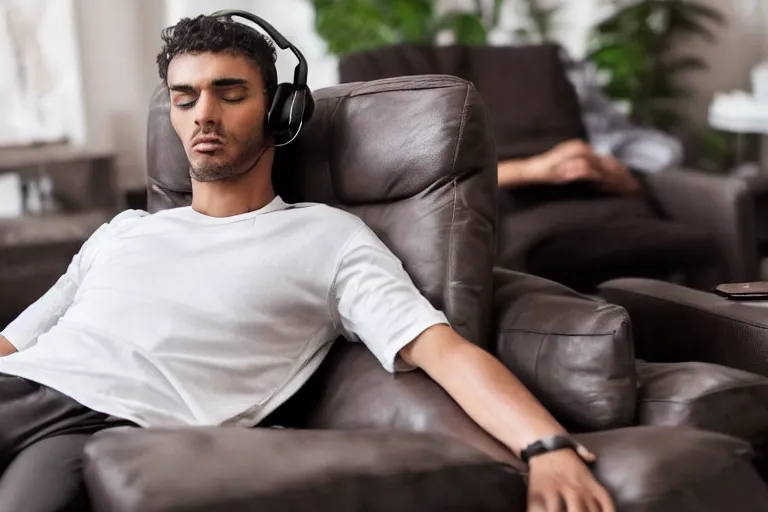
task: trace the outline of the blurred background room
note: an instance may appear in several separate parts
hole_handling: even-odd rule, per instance
[[[760,261],[768,252],[768,186],[764,185],[768,151],[768,0],[27,0],[0,0],[0,196],[0,327],[7,323],[55,282],[85,239],[102,223],[124,208],[146,208],[145,163],[146,122],[150,97],[159,83],[155,61],[160,45],[160,31],[180,18],[231,8],[248,10],[266,19],[302,50],[310,65],[309,84],[313,90],[346,81],[383,78],[396,74],[448,73],[472,80],[498,116],[506,110],[514,123],[495,118],[501,163],[550,151],[556,145],[545,141],[526,151],[515,145],[522,131],[543,119],[543,113],[520,110],[523,91],[510,84],[534,69],[552,69],[542,60],[552,53],[531,51],[519,59],[500,57],[509,48],[557,48],[557,58],[578,100],[578,107],[560,106],[564,96],[553,87],[551,99],[540,97],[552,120],[548,127],[569,125],[564,112],[576,112],[578,128],[597,153],[612,155],[644,184],[658,215],[679,226],[663,236],[685,239],[685,226],[711,237],[718,252],[718,276],[686,284],[760,279]],[[608,264],[599,250],[557,271],[532,264],[531,250],[542,250],[543,234],[526,233],[531,245],[514,247],[504,264],[587,289],[595,283],[569,278],[589,266],[595,280],[617,276],[599,272]],[[644,244],[611,271],[629,273],[669,254]],[[716,187],[748,193],[749,202],[732,204],[700,192]],[[290,52],[279,52],[278,71],[282,81],[290,81],[295,62]],[[653,276],[686,281],[682,255],[678,267],[655,267]],[[673,250],[675,257],[697,246],[693,236],[689,245]],[[563,251],[550,244],[548,255],[562,258]],[[515,225],[537,226],[523,215]]]

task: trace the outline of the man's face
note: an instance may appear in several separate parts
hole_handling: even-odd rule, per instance
[[[171,122],[183,144],[190,164],[190,176],[197,181],[208,182],[233,178],[246,174],[254,165],[263,151],[265,140],[263,127],[266,113],[266,96],[261,76],[255,64],[243,57],[220,53],[203,53],[199,54],[182,54],[174,57],[169,66],[167,80],[171,96]]]

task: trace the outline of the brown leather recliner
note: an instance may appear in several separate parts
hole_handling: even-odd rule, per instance
[[[455,328],[465,337],[499,356],[567,427],[600,456],[595,471],[623,511],[762,511],[768,509],[768,489],[753,468],[750,441],[765,434],[767,425],[747,415],[739,421],[724,416],[729,396],[699,395],[700,383],[726,382],[724,389],[766,388],[768,380],[747,374],[734,382],[727,370],[714,366],[684,371],[647,365],[638,373],[627,314],[621,307],[590,300],[555,283],[493,267],[496,208],[496,155],[488,113],[472,84],[453,77],[425,76],[346,85],[317,91],[316,114],[297,141],[279,152],[274,172],[276,188],[286,201],[322,201],[359,214],[398,255],[424,295],[445,312]],[[525,506],[525,467],[512,453],[480,429],[432,380],[419,371],[390,376],[361,344],[339,341],[308,384],[261,428],[116,429],[96,435],[86,449],[86,477],[94,510],[115,512],[242,511],[248,510],[421,511],[466,510],[523,511]],[[149,201],[152,212],[189,204],[191,188],[184,151],[169,123],[169,94],[161,86],[152,99],[149,124]],[[688,423],[742,437],[678,426]],[[642,402],[651,381],[652,401]],[[672,426],[637,426],[656,422]],[[648,377],[654,371],[667,379]]]

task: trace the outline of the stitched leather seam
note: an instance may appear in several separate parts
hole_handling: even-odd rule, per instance
[[[457,211],[458,195],[456,178],[453,178],[451,182],[453,189],[453,196],[452,213],[447,246],[447,283],[444,299],[444,309],[450,311],[451,283],[453,283],[454,265],[454,238],[455,222]],[[460,145],[466,121],[466,114],[469,96],[470,87],[467,83],[463,108],[454,150],[454,156],[451,169],[451,176],[455,176],[455,169]]]
[[[669,304],[691,309],[695,311],[700,312],[704,315],[735,324],[744,325],[758,328],[762,330],[768,330],[768,326],[747,321],[733,318],[709,311],[701,306],[680,301],[674,301],[635,291],[624,289],[619,289],[619,293],[641,297],[657,303]]]
[[[533,329],[513,328],[504,328],[496,330],[498,334],[508,333],[519,333],[538,334],[562,336],[572,336],[589,337],[612,336],[616,334],[614,332],[604,333],[586,333],[582,334],[578,333],[553,332]]]
[[[447,245],[447,282],[446,291],[444,299],[444,309],[449,309],[450,304],[449,303],[452,296],[450,288],[453,281],[454,257],[454,236],[455,220],[457,209],[457,188],[456,179],[452,180],[453,194],[452,214]]]
[[[470,86],[468,83],[466,86],[465,98],[463,106],[462,111],[458,134],[456,141],[454,150],[454,154],[451,171],[451,176],[454,175],[458,158],[459,149],[466,123],[466,116],[468,108],[469,99],[470,91]]]

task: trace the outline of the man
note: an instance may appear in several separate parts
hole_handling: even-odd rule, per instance
[[[502,100],[491,94],[493,112],[500,112],[498,141],[502,156],[498,170],[501,210],[499,265],[545,277],[586,293],[594,293],[601,282],[617,277],[634,276],[666,279],[680,275],[689,286],[708,288],[722,281],[720,253],[711,234],[702,228],[661,218],[651,198],[646,196],[642,176],[663,172],[683,163],[683,147],[677,139],[658,130],[635,125],[601,90],[595,65],[588,61],[574,62],[560,48],[545,46],[518,52],[537,52],[536,59],[525,78],[531,83],[518,81],[516,94]],[[535,104],[529,112],[520,105]]]
[[[85,438],[98,430],[124,424],[141,426],[212,425],[254,426],[295,392],[318,366],[339,334],[364,342],[389,371],[421,368],[445,389],[478,424],[518,454],[536,441],[567,433],[499,362],[452,331],[443,315],[421,296],[397,259],[357,217],[317,203],[288,205],[275,195],[270,181],[274,147],[264,128],[266,110],[277,82],[272,45],[246,26],[203,16],[184,20],[163,34],[165,46],[158,57],[159,72],[171,92],[171,120],[189,159],[193,193],[192,205],[152,214],[126,210],[92,235],[55,286],[7,327],[0,342],[0,452],[8,466],[0,482],[0,510],[55,511],[77,492],[77,473],[52,464],[66,454],[75,464]],[[611,500],[584,463],[595,456],[578,446],[533,456],[530,460],[530,510],[611,511]],[[45,493],[40,493],[40,479],[52,482]]]

